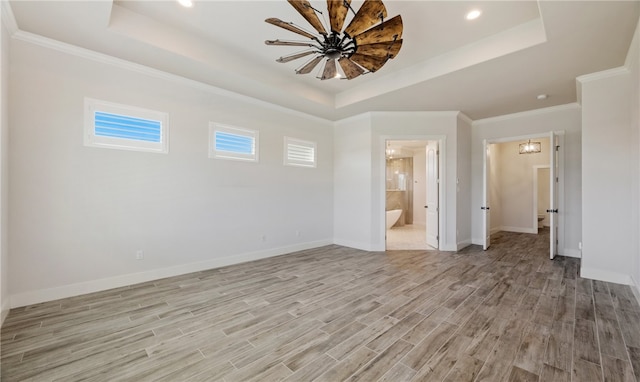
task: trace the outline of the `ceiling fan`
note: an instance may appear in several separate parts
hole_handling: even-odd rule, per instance
[[[386,21],[387,11],[381,0],[365,0],[356,14],[351,5],[351,0],[327,0],[327,5],[330,28],[326,30],[318,15],[323,13],[316,9],[306,0],[287,0],[305,19],[315,29],[317,35],[309,32],[291,22],[286,22],[276,18],[267,18],[266,22],[303,36],[309,40],[301,41],[266,40],[264,44],[272,46],[291,46],[308,47],[306,50],[278,58],[276,62],[285,63],[304,57],[312,56],[307,62],[294,71],[298,74],[309,74],[320,62],[324,61],[324,67],[321,71],[320,79],[343,78],[336,67],[336,60],[345,76],[349,80],[364,74],[377,71],[390,59],[396,57],[402,45],[402,36],[403,26],[400,14]],[[354,16],[344,30],[342,29],[350,9]]]

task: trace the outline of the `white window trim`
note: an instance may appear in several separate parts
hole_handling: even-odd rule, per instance
[[[84,146],[126,150],[161,153],[168,153],[169,145],[168,146],[169,117],[168,113],[104,101],[85,97],[84,104],[85,108],[84,119]],[[122,115],[138,118],[159,121],[161,122],[161,137],[160,142],[149,142],[140,140],[119,138],[98,136],[95,135],[95,112],[97,111]]]
[[[284,139],[284,165],[287,166],[315,168],[317,167],[317,146],[315,142],[298,139],[285,136]],[[313,148],[313,162],[291,160],[289,159],[288,150],[289,144],[293,144],[301,146]]]
[[[216,123],[211,121],[209,124],[209,158],[240,161],[247,162],[253,162],[257,163],[259,160],[259,131],[254,130]],[[217,131],[254,138],[254,154],[250,155],[225,151],[216,150],[215,132]]]

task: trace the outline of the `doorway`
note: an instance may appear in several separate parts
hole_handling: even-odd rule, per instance
[[[386,140],[385,145],[385,250],[433,250],[438,248],[439,232],[439,142],[424,140]]]
[[[560,215],[558,205],[559,189],[563,182],[560,143],[562,136],[552,132],[544,135],[509,138],[484,142],[483,171],[483,211],[482,220],[484,235],[483,249],[490,247],[490,234],[501,231],[538,234],[538,226],[549,227],[545,234],[549,234],[549,253],[551,259],[556,255],[561,231],[558,224]],[[527,153],[527,149],[534,146],[538,148]],[[539,200],[538,196],[548,196]],[[546,202],[548,207],[541,209]],[[542,186],[547,190],[538,190]]]

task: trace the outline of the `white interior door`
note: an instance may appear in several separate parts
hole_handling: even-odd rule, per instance
[[[486,250],[490,247],[490,212],[489,199],[490,171],[490,167],[489,144],[485,139],[483,142],[483,188],[482,205],[481,207],[483,215],[483,234],[484,238],[483,243],[483,249]]]
[[[437,141],[429,141],[426,147],[426,155],[427,161],[426,166],[427,170],[426,193],[426,236],[428,245],[435,248],[439,248],[439,175],[438,171],[439,167],[438,159],[439,153]]]
[[[559,137],[552,132],[550,134],[550,204],[550,209],[546,211],[549,213],[550,221],[550,259],[553,259],[557,253],[558,241],[558,162],[559,148],[560,150],[559,141]]]

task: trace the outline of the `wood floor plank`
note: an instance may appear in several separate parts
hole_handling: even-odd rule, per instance
[[[549,330],[544,326],[536,324],[530,324],[521,340],[513,365],[521,369],[531,372],[537,376],[542,366],[549,336]]]
[[[640,381],[640,348],[636,347],[628,347],[629,358],[633,369],[634,374],[637,380]]]
[[[540,379],[538,375],[526,370],[520,368],[516,366],[513,366],[510,374],[508,380],[510,382],[536,382]]]
[[[571,382],[571,375],[569,371],[563,370],[547,364],[544,364],[541,372],[539,380],[543,382]]]
[[[574,359],[573,365],[572,380],[577,382],[578,381],[602,381],[603,379],[601,366],[581,359]]]
[[[406,365],[417,371],[419,371],[441,347],[445,344],[458,328],[458,326],[445,322],[443,322],[426,337],[414,347],[410,353],[401,361]]]
[[[575,324],[574,339],[574,363],[576,358],[578,358],[599,365],[600,363],[600,354],[596,326],[595,322],[589,320],[577,319]]]
[[[451,371],[447,375],[443,381],[444,382],[470,382],[475,381],[484,363],[485,362],[471,356],[464,355],[456,362]]]
[[[348,357],[341,361],[314,380],[318,382],[329,382],[342,381],[348,378],[376,357],[378,353],[365,347],[361,347],[353,352],[352,351]]]
[[[631,366],[628,360],[623,360],[603,355],[602,360],[603,377],[605,382],[635,382],[635,377]]]
[[[5,381],[205,381],[218,380],[231,381],[312,380],[330,382],[348,380],[480,382],[484,381],[535,380],[543,382],[640,381],[640,308],[629,286],[579,278],[580,259],[558,257],[548,260],[548,229],[537,235],[500,232],[492,236],[492,246],[486,251],[474,245],[457,252],[421,251],[370,252],[332,245],[260,260],[10,310],[0,333],[0,380]]]
[[[377,380],[387,373],[403,356],[413,348],[413,345],[401,339],[399,339],[362,368],[359,372],[348,379],[349,382],[364,381],[373,381]]]
[[[572,323],[558,321],[553,324],[549,337],[548,343],[544,359],[545,364],[568,372],[572,371],[571,370],[573,339],[573,331],[574,327]]]

